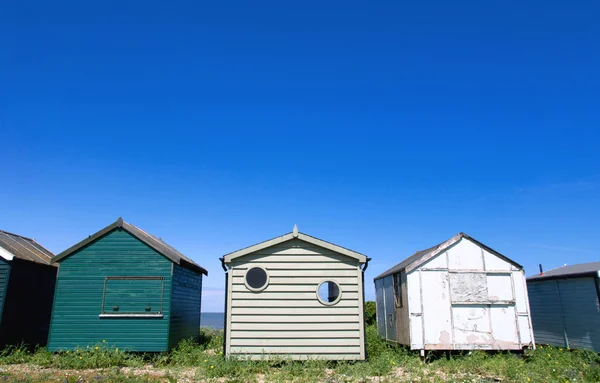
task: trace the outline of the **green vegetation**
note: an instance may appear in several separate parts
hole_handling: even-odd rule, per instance
[[[379,339],[374,326],[367,326],[367,349],[370,359],[366,362],[329,362],[316,360],[297,362],[283,360],[265,361],[225,360],[222,355],[222,332],[203,329],[200,342],[184,341],[169,353],[153,354],[128,353],[115,349],[103,342],[75,351],[51,353],[41,349],[32,352],[24,348],[12,348],[0,353],[0,381],[39,382],[192,382],[198,381],[231,383],[252,382],[325,382],[329,383],[418,381],[429,382],[553,382],[568,383],[600,381],[600,354],[587,351],[571,350],[544,346],[519,354],[503,352],[491,353],[480,351],[458,354],[431,354],[423,362],[416,353],[401,347],[390,346]]]
[[[372,301],[369,301],[365,302],[365,322],[368,326],[372,325],[376,325],[376,303]]]

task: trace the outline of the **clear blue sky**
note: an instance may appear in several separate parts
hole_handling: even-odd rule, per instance
[[[217,258],[226,253],[287,232],[297,223],[301,231],[370,255],[373,259],[367,273],[367,299],[374,299],[372,278],[417,250],[426,248],[463,231],[523,264],[532,275],[540,262],[546,267],[598,260],[600,237],[600,2],[563,1],[381,2],[372,1],[120,2],[55,1],[25,2],[13,0],[0,4],[0,199],[0,228],[34,237],[56,254],[121,217],[159,236],[208,269],[203,310],[222,311],[223,272]]]

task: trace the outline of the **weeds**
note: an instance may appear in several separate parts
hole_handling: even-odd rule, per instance
[[[53,353],[41,348],[31,351],[25,347],[13,347],[0,352],[0,381],[61,382],[177,382],[182,371],[187,371],[188,379],[231,383],[254,382],[323,382],[332,383],[371,382],[375,376],[377,382],[398,381],[424,381],[437,382],[448,381],[489,382],[501,380],[505,382],[550,382],[571,383],[600,381],[600,354],[590,351],[571,350],[562,348],[541,346],[534,350],[527,350],[523,354],[504,352],[491,353],[480,351],[431,355],[424,361],[419,358],[418,354],[403,347],[392,346],[379,339],[375,327],[369,325],[366,332],[368,361],[364,362],[309,360],[305,361],[275,360],[264,360],[224,359],[222,353],[223,335],[220,331],[203,329],[199,341],[186,339],[168,353],[154,354],[129,353],[112,347],[103,342],[80,349]],[[18,372],[21,366],[37,367],[35,374]]]

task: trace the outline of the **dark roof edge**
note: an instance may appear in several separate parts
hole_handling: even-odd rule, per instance
[[[59,262],[73,253],[84,247],[90,243],[98,239],[112,231],[116,228],[123,227],[123,220],[121,216],[117,221],[94,234],[89,236],[83,240],[74,245],[55,256],[52,260],[52,263]]]
[[[550,275],[546,276],[537,274],[526,279],[527,282],[542,282],[554,280],[565,279],[579,278],[590,277],[599,277],[600,270],[596,271],[589,271],[576,273],[556,275]]]
[[[441,247],[453,239],[458,238],[457,242],[448,247],[452,247],[460,240],[464,238],[473,242],[477,245],[483,248],[487,251],[495,255],[512,264],[520,269],[523,269],[523,266],[493,249],[487,246],[473,238],[463,232],[461,232],[455,236],[454,236],[437,246],[435,250],[432,251],[435,253]],[[409,266],[422,260],[422,258],[420,258],[398,270],[393,270],[397,265],[393,267],[382,273],[373,279],[374,282],[378,280],[405,270]],[[436,256],[440,253],[437,253],[432,256]],[[424,251],[425,250],[421,250],[417,252]],[[411,258],[407,257],[406,259]]]
[[[129,225],[125,223],[120,216],[117,221],[62,252],[54,257],[51,262],[53,263],[61,261],[77,251],[98,239],[106,235],[116,229],[121,228],[140,241],[178,265],[200,272],[205,275],[208,275],[208,271],[200,266],[182,259],[178,257],[174,257],[157,248],[155,245],[141,237],[128,227]]]

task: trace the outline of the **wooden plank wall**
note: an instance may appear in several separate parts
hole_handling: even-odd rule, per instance
[[[227,342],[227,354],[259,359],[266,354],[275,354],[285,358],[300,359],[364,359],[364,331],[361,312],[363,308],[362,296],[361,271],[359,261],[295,239],[234,260],[230,265],[229,278],[229,302]],[[342,296],[337,304],[330,307],[319,302],[316,291],[319,284],[326,280],[334,280],[341,286]],[[269,284],[262,292],[252,292],[245,286],[244,277],[247,270],[254,266],[261,266],[266,269],[269,276]]]

